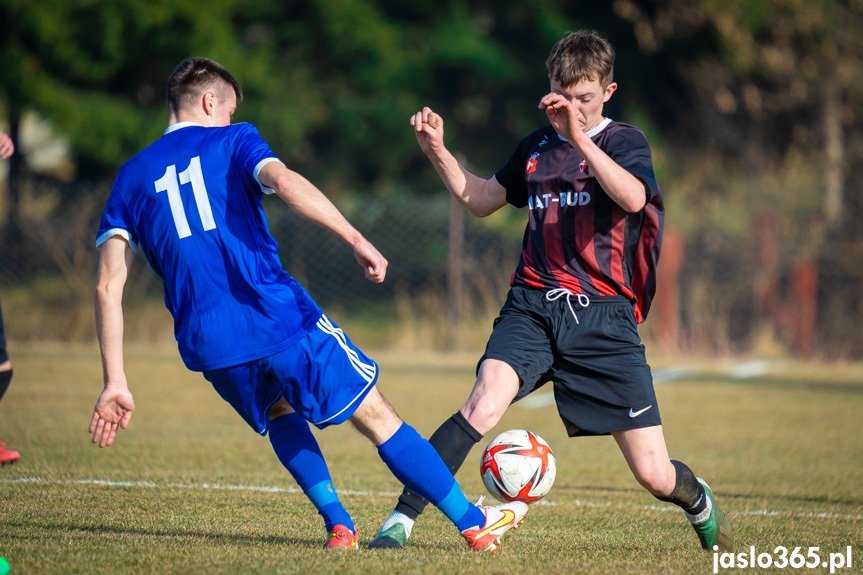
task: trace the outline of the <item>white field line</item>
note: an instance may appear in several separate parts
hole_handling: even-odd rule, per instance
[[[167,483],[161,485],[151,481],[119,481],[99,479],[71,479],[59,480],[36,477],[24,477],[15,479],[0,479],[0,484],[30,484],[53,485],[119,487],[157,489],[178,489],[234,491],[299,494],[303,491],[297,487],[255,486],[212,483]],[[736,511],[728,514],[734,516],[788,516],[807,519],[831,519],[849,521],[863,521],[863,514],[848,514],[829,512],[805,511],[780,511],[761,509]],[[343,495],[391,497],[397,497],[401,492],[375,492],[360,490],[342,490],[338,492]],[[681,512],[677,506],[647,505],[642,510],[653,512]],[[588,501],[574,500],[575,507],[608,508],[612,507],[612,503],[597,503]],[[560,504],[552,500],[544,499],[533,504],[540,506],[556,506]]]
[[[789,516],[797,518],[814,519],[834,519],[850,521],[863,521],[863,514],[847,514],[828,512],[798,511],[792,512],[786,512],[762,509],[760,510],[746,510],[727,513],[727,515],[762,516]],[[644,510],[660,512],[680,512],[679,508],[675,506],[668,506],[650,505],[644,507]]]

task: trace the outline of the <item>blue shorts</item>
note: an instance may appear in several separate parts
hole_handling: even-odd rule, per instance
[[[313,329],[289,348],[275,355],[235,366],[209,371],[202,373],[224,400],[230,403],[249,425],[262,435],[266,435],[270,421],[268,415],[269,409],[283,396],[296,412],[319,428],[342,423],[350,417],[375,384],[378,376],[378,366],[350,342],[342,330],[323,314]]]

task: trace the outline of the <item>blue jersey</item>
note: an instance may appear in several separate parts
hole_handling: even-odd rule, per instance
[[[257,179],[260,169],[269,162],[278,160],[252,124],[243,123],[221,128],[207,128],[188,122],[171,125],[162,137],[123,165],[115,181],[99,227],[97,246],[116,234],[126,238],[134,250],[139,245],[152,268],[163,279],[166,306],[174,318],[175,334],[181,355],[188,369],[199,371],[218,369],[268,357],[289,347],[314,327],[322,312],[302,287],[284,271],[277,253],[277,241],[270,235],[262,203],[263,194],[273,191],[262,186]]]

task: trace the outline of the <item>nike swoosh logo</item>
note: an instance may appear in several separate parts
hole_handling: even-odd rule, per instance
[[[505,510],[500,510],[505,514],[502,518],[492,525],[480,531],[474,536],[477,540],[481,538],[490,533],[496,529],[502,527],[511,522],[515,519],[515,513],[510,510],[503,509]]]
[[[649,406],[638,411],[635,411],[631,408],[630,407],[629,416],[631,418],[635,418],[652,408],[652,405],[649,405]]]

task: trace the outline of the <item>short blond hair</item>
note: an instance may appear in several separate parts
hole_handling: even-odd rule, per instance
[[[593,30],[580,30],[575,32],[570,32],[561,40],[554,45],[546,62],[550,78],[557,81],[562,87],[568,87],[577,83],[583,79],[590,81],[599,80],[604,90],[613,80],[613,69],[615,58],[615,51],[609,42]]]

